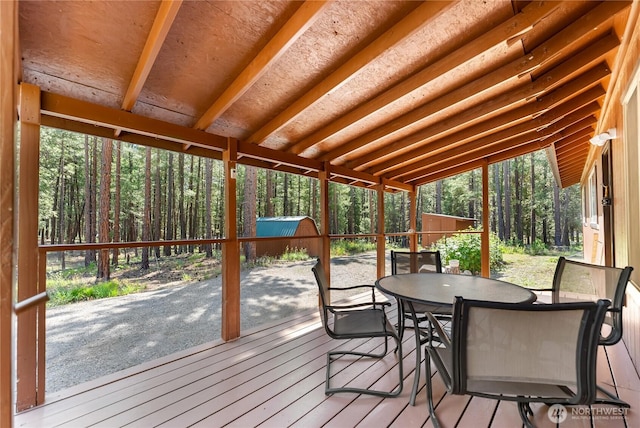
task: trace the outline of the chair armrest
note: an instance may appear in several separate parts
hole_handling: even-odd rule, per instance
[[[352,290],[360,288],[367,288],[371,290],[372,296],[372,302],[376,303],[375,296],[375,287],[374,285],[366,284],[360,284],[362,285],[357,285],[345,287],[328,287],[328,290],[335,290],[339,291],[344,290]]]
[[[343,311],[345,310],[365,307],[373,307],[374,309],[378,306],[382,307],[386,306],[390,306],[392,304],[389,302],[365,302],[363,303],[354,304],[348,305],[327,305],[326,308],[332,312],[337,311]]]
[[[435,330],[442,343],[444,344],[446,348],[451,348],[451,339],[444,329],[444,328],[437,318],[431,313],[427,312],[425,314],[431,324]]]

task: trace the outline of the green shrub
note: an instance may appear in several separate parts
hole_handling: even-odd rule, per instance
[[[309,256],[306,249],[302,249],[294,248],[292,249],[287,246],[284,253],[281,255],[280,259],[283,261],[301,261],[308,260]]]
[[[53,306],[87,300],[99,299],[103,298],[121,296],[137,292],[145,287],[111,280],[93,285],[81,285],[49,288],[50,299],[49,304]]]
[[[341,239],[339,240],[332,240],[331,245],[331,256],[344,256],[362,253],[364,252],[371,251],[376,249],[376,244],[365,239]]]
[[[456,259],[460,261],[460,267],[461,271],[469,270],[474,274],[478,274],[481,270],[481,235],[478,233],[458,233],[448,237],[442,238],[435,243],[434,248],[440,251],[443,264],[447,265],[451,259]],[[498,270],[504,263],[502,245],[496,235],[492,233],[490,235],[490,269],[494,271]],[[469,231],[475,230],[470,228]]]

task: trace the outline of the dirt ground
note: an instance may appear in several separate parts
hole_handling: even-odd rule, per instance
[[[204,343],[220,339],[221,323],[221,276],[203,281],[180,281],[178,277],[161,287],[154,277],[149,277],[150,290],[125,296],[82,302],[47,309],[46,382],[46,393],[50,394],[130,367]],[[241,273],[241,329],[244,330],[291,315],[298,311],[317,308],[317,287],[311,268],[315,261],[277,263],[269,267],[258,267]],[[376,261],[375,252],[356,256],[332,258],[332,286],[364,284],[373,284],[376,276]]]

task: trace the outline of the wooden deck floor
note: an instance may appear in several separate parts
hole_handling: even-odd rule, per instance
[[[348,342],[331,340],[322,329],[317,311],[304,313],[248,332],[239,340],[229,343],[217,342],[204,345],[77,386],[48,397],[46,404],[17,415],[14,421],[15,427],[117,427],[121,426],[144,427],[219,427],[223,426],[246,427],[321,427],[379,427],[394,426],[411,427],[430,426],[424,387],[424,366],[421,375],[421,388],[415,407],[408,404],[415,366],[415,345],[413,335],[407,332],[403,343],[405,377],[403,394],[397,398],[387,399],[351,394],[338,394],[328,397],[324,393],[326,352],[337,347],[347,347],[371,350],[380,346],[380,341],[355,340]],[[608,385],[633,407],[623,415],[609,413],[613,407],[591,411],[592,417],[586,416],[589,408],[578,408],[580,415],[570,415],[560,427],[640,427],[640,381],[624,345],[621,343],[599,354],[599,383]],[[444,388],[439,376],[435,375],[435,395],[439,401],[436,410],[443,425],[447,427],[515,427],[522,426],[514,403],[444,394]],[[376,362],[352,359],[334,363],[335,381],[353,380],[355,384],[391,389],[397,384],[397,358],[391,351],[385,359]],[[547,406],[535,406],[535,423],[541,427],[553,426],[546,415]],[[388,312],[393,319],[396,315],[395,309]]]

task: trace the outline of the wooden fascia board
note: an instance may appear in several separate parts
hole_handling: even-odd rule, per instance
[[[597,27],[620,9],[621,5],[599,5],[532,51],[482,78],[477,81],[487,81],[488,88],[503,81],[507,78],[518,76],[533,70],[542,64],[554,58],[569,45],[589,33],[595,31]],[[444,95],[441,101],[437,100],[422,106],[345,144],[325,155],[320,159],[331,160],[367,145],[376,141],[392,132],[396,132],[409,126],[413,126],[418,121],[434,113],[442,110],[442,108],[452,104],[452,100],[443,101],[451,95]],[[346,163],[348,167],[356,169],[365,163],[385,155],[387,152],[384,148],[360,157],[356,160]],[[469,93],[476,93],[472,90],[466,87],[461,94],[455,96],[467,98]],[[396,144],[396,149],[402,147],[402,144]]]
[[[331,1],[305,1],[294,14],[265,46],[251,62],[222,93],[196,123],[194,129],[205,130],[212,124],[260,78],[298,39],[315,21]]]
[[[195,145],[214,150],[225,150],[228,140],[224,137],[166,122],[138,115],[125,111],[103,106],[48,92],[42,90],[41,103],[42,114],[79,121],[99,126],[107,127],[113,130],[119,130],[189,145]]]
[[[435,78],[479,55],[502,42],[521,36],[530,30],[533,26],[558,6],[556,2],[535,2],[526,6],[521,12],[467,44],[452,49],[443,55],[441,59],[427,66],[417,73],[401,82],[324,127],[318,130],[291,146],[289,151],[299,154],[310,147],[323,141],[344,129],[380,110],[394,101],[407,95],[430,82]],[[322,160],[330,160],[332,156],[323,156]]]
[[[375,165],[366,171],[372,173],[387,172],[396,170],[406,171],[407,167],[403,167],[402,164],[428,158],[431,153],[451,145],[458,145],[462,142],[501,126],[505,126],[511,123],[510,129],[504,131],[509,132],[514,123],[529,116],[536,116],[552,106],[548,101],[554,99],[548,96],[541,98],[540,102],[533,102],[513,110],[514,114],[505,113],[488,121],[484,121],[468,128],[417,148],[409,152],[395,156],[389,160]],[[447,125],[456,126],[469,118],[476,118],[488,113],[495,104],[486,103],[469,110],[459,117],[446,121],[445,126],[436,126],[417,132],[405,138],[418,143],[423,142],[436,132],[440,132]],[[609,71],[606,64],[602,63],[592,68],[573,80],[574,84],[564,91],[565,96],[572,96],[579,87],[588,87],[598,82],[603,78],[608,75]],[[563,73],[548,73],[532,85],[526,85],[527,92],[536,93],[541,89],[537,83],[542,81],[548,87],[552,86],[555,82],[560,81],[569,70],[562,67]],[[521,99],[522,92],[516,88],[514,95],[505,94],[505,98],[511,98],[511,101]],[[559,89],[549,94],[556,94]],[[431,128],[438,128],[432,132]],[[515,125],[517,129],[521,125]]]
[[[331,91],[341,86],[368,64],[380,55],[426,25],[445,8],[451,7],[452,3],[446,2],[424,2],[374,41],[349,59],[305,94],[299,98],[277,116],[251,135],[248,142],[260,143],[293,120],[303,111],[312,105]]]
[[[122,110],[131,111],[146,81],[161,48],[181,6],[183,0],[164,0],[161,3],[149,34],[126,93],[122,105]]]

